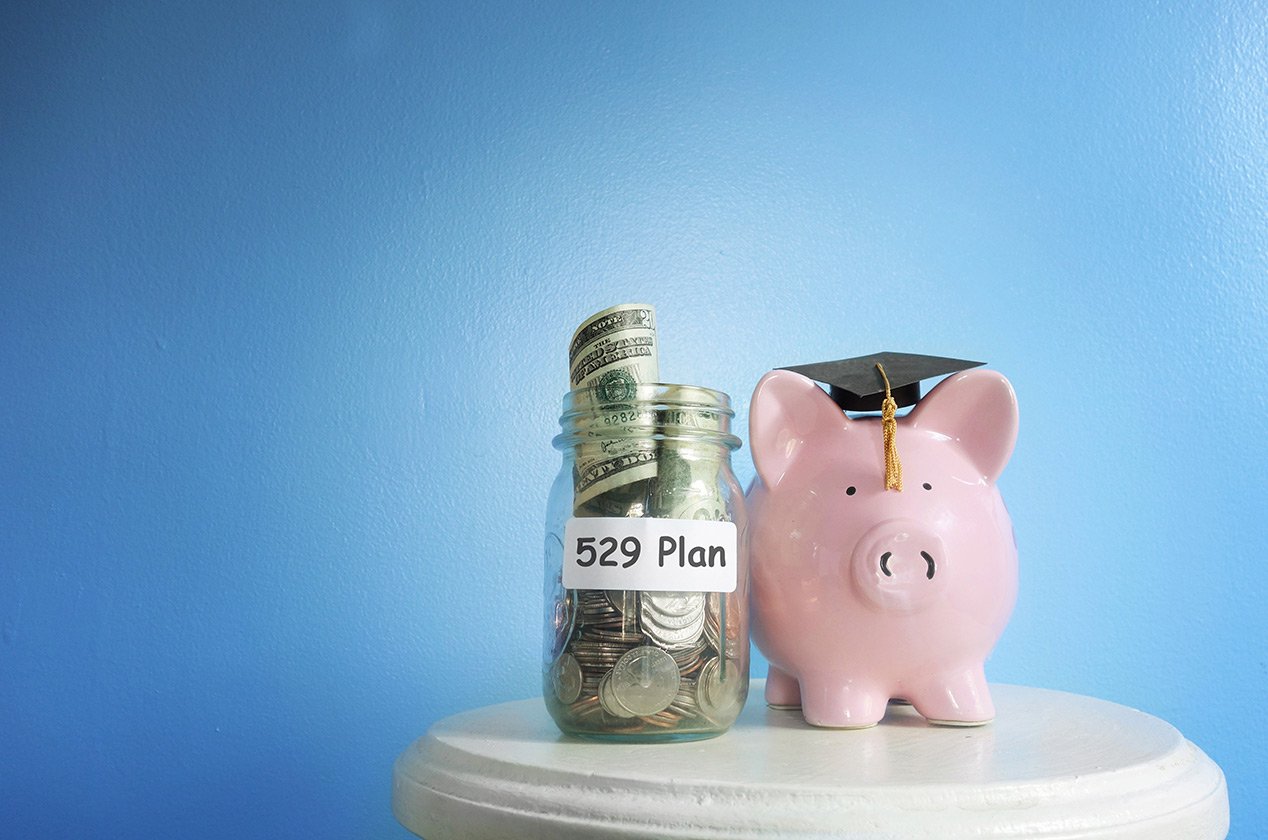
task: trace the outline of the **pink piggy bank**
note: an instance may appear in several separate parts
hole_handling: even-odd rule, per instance
[[[800,706],[807,723],[828,727],[863,728],[880,722],[890,698],[902,698],[933,723],[971,725],[989,722],[995,714],[982,666],[1011,615],[1017,592],[1017,554],[1010,519],[995,483],[1011,455],[1019,426],[1015,393],[1005,377],[990,370],[968,371],[946,378],[897,423],[895,441],[902,464],[903,491],[887,490],[880,418],[851,419],[816,383],[793,371],[775,370],[758,382],[750,407],[750,444],[758,476],[746,495],[752,531],[752,637],[770,663],[765,699],[773,706]]]

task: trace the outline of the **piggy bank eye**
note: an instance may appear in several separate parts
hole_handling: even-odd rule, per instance
[[[855,494],[856,490],[855,486],[850,486],[845,490],[846,494],[851,496]]]
[[[927,490],[927,491],[932,489],[932,488],[931,484],[926,482],[922,484],[923,489]]]

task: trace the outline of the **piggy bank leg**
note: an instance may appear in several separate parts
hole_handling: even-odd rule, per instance
[[[971,726],[988,723],[994,718],[995,712],[982,666],[976,665],[965,669],[939,675],[923,682],[911,692],[911,700],[916,710],[932,723],[947,725]]]
[[[769,706],[779,709],[792,709],[801,707],[801,695],[799,685],[796,679],[772,664],[769,667],[765,691],[765,701]]]
[[[800,682],[803,716],[808,723],[816,726],[836,728],[864,728],[876,725],[885,715],[889,692],[851,680],[838,674],[804,674]]]

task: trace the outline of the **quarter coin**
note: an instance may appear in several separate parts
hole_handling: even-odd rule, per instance
[[[582,672],[579,664],[575,657],[568,653],[564,653],[554,661],[551,671],[551,679],[555,694],[561,703],[566,705],[575,702],[580,695],[582,686]]]
[[[666,708],[673,700],[679,688],[680,678],[677,664],[669,653],[656,647],[642,646],[630,651],[621,657],[613,668],[609,678],[611,695],[616,704],[637,716],[652,715]]]

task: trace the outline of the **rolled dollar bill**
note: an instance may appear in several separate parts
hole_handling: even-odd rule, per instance
[[[601,311],[587,318],[576,330],[569,345],[570,389],[593,388],[599,402],[616,403],[633,399],[635,385],[657,382],[659,373],[654,307],[646,304],[621,304]]]
[[[655,310],[651,305],[627,303],[607,308],[587,318],[576,330],[569,345],[569,377],[571,390],[590,390],[597,413],[609,412],[611,407],[635,399],[637,386],[659,381]],[[656,476],[656,456],[647,441],[628,436],[618,436],[579,446],[576,464],[574,504],[578,507],[609,491]]]
[[[716,412],[679,407],[662,413],[670,422],[661,427],[667,431],[658,451],[658,472],[649,492],[649,514],[656,517],[690,520],[729,521],[728,506],[720,476],[727,467],[726,453],[715,444],[707,442],[707,434],[720,430],[726,418]]]

